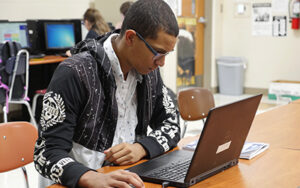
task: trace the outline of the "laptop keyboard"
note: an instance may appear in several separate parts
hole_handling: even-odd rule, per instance
[[[181,161],[183,160],[170,163],[170,166],[166,166],[161,168],[155,169],[149,176],[156,178],[172,180],[178,180],[184,178],[185,178],[191,159],[187,159],[189,160]]]

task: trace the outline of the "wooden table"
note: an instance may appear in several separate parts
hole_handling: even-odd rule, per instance
[[[49,64],[53,63],[57,63],[61,62],[67,58],[65,57],[51,55],[47,56],[46,56],[42,58],[35,59],[31,59],[29,63],[30,66],[35,65]]]
[[[296,188],[300,187],[300,109],[300,105],[296,105],[290,102],[290,104],[279,107],[256,116],[247,139],[248,141],[265,142],[270,144],[270,148],[258,156],[250,160],[240,159],[238,165],[226,170],[198,183],[191,187],[206,187],[215,188],[220,187],[229,188],[254,188],[258,187],[267,188],[283,188],[287,187]],[[100,172],[106,173],[118,169],[127,168],[130,166],[124,166],[120,167],[105,167],[97,170]],[[145,182],[146,187],[150,188],[155,187],[160,188],[161,185],[149,183]],[[179,143],[182,145],[196,138],[186,138]],[[59,188],[64,186],[57,185],[53,185],[48,188]]]

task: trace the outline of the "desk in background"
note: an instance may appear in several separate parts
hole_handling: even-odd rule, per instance
[[[209,187],[254,188],[258,187],[269,188],[276,188],[289,187],[298,188],[300,185],[300,141],[299,137],[300,129],[300,105],[295,105],[295,103],[300,104],[300,100],[297,102],[282,106],[263,113],[256,116],[247,139],[249,141],[263,142],[270,143],[270,148],[253,159],[249,160],[240,159],[238,165],[224,171],[198,183],[191,187]],[[97,170],[100,172],[106,173],[114,170],[127,168],[130,166],[124,166],[120,167],[104,167]],[[197,137],[185,138],[179,142],[179,147],[187,143],[196,138]],[[149,183],[145,182],[146,187],[161,187],[161,185]],[[64,186],[56,185],[52,185],[47,188],[61,188]]]
[[[30,66],[37,65],[48,64],[57,63],[61,62],[66,59],[66,57],[56,56],[52,56],[48,55],[50,56],[46,56],[42,58],[35,59],[31,59],[29,63]]]

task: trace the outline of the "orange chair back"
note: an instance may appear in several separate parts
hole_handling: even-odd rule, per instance
[[[178,106],[180,114],[182,118],[183,119],[187,121],[194,120],[199,120],[204,118],[207,117],[209,110],[215,106],[213,94],[209,90],[204,88],[197,87],[195,88],[191,88],[180,91],[179,90],[178,97]]]
[[[37,139],[38,135],[37,129],[31,124],[27,122],[9,122],[7,123],[1,123],[0,126],[0,172],[4,172],[18,168],[23,166],[29,163],[33,162],[34,146]]]

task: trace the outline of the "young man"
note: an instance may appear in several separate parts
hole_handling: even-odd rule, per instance
[[[60,64],[54,74],[43,100],[43,108],[40,123],[39,138],[36,143],[34,160],[37,171],[47,178],[70,187],[129,187],[130,184],[136,187],[144,187],[143,182],[136,174],[122,170],[104,174],[94,171],[107,164],[124,165],[135,163],[143,158],[153,158],[175,147],[180,139],[180,130],[177,111],[167,89],[163,84],[158,67],[164,65],[165,56],[174,49],[178,33],[178,27],[176,19],[170,7],[162,0],[139,0],[132,5],[127,13],[120,32],[108,33],[95,39],[83,41],[71,50],[72,56]],[[147,135],[148,126],[152,129]]]

